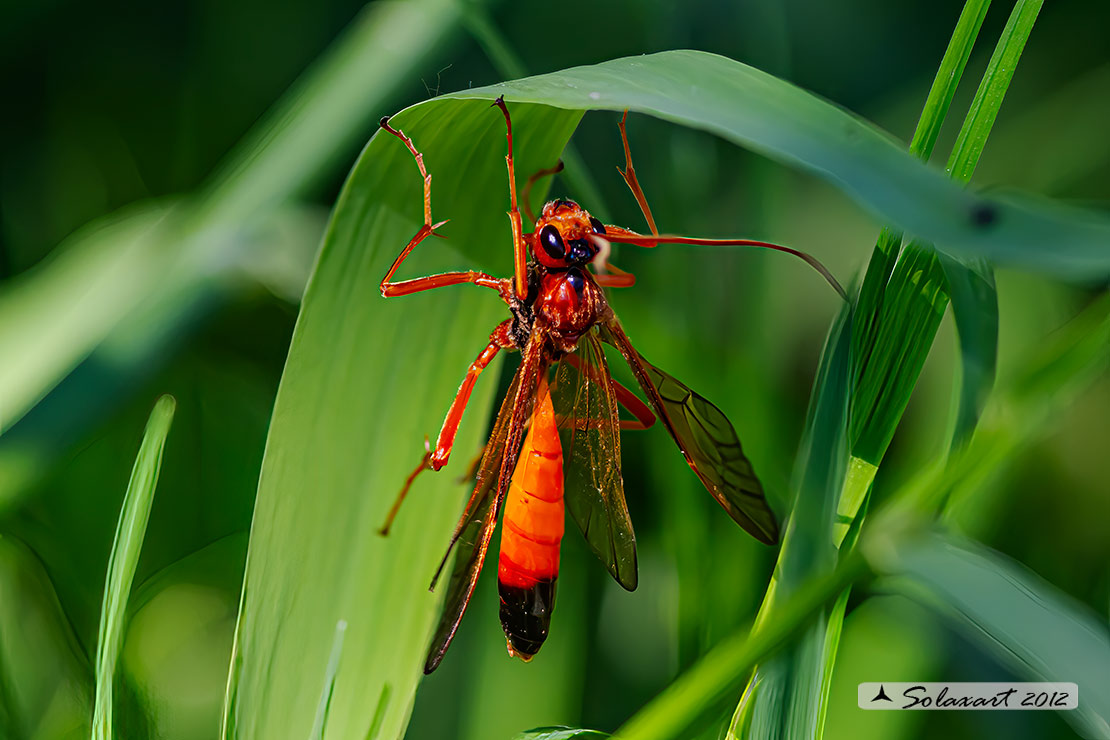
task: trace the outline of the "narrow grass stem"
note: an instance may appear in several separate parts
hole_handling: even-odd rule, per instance
[[[810,623],[811,616],[838,597],[843,589],[854,583],[868,580],[872,574],[863,557],[853,552],[841,561],[833,572],[824,577],[802,585],[783,603],[774,620],[768,620],[753,632],[744,627],[721,643],[629,720],[613,737],[623,740],[664,740],[679,737],[711,713],[722,709],[742,687],[751,669],[786,644]]]

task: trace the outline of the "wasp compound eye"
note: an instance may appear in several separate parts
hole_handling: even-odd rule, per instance
[[[552,259],[559,260],[563,259],[565,252],[565,246],[562,238],[557,228],[552,225],[546,225],[541,231],[539,237],[539,242],[544,250]]]
[[[590,216],[590,221],[591,225],[594,233],[600,235],[605,235],[606,231],[604,226],[600,220],[595,217]]]

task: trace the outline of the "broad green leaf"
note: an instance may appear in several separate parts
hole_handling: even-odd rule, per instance
[[[479,4],[467,4],[463,6],[462,20],[467,29],[482,48],[500,75],[506,80],[527,77],[527,71],[523,62],[513,50],[512,43],[502,35],[485,10]],[[569,189],[584,203],[588,203],[591,214],[607,223],[611,221],[592,172],[572,142],[567,144],[561,158],[565,165],[563,176]]]
[[[1110,267],[1110,256],[1104,246],[1110,236],[1110,217],[1057,204],[983,196],[963,189],[935,169],[923,165],[886,134],[828,102],[761,71],[723,57],[697,51],[674,51],[622,59],[450,94],[449,98],[490,100],[501,94],[511,103],[535,103],[571,109],[632,110],[710,132],[775,159],[823,177],[871,210],[884,221],[954,254],[981,257],[1065,276],[1103,275]]]
[[[428,594],[427,586],[444,551],[467,489],[456,481],[479,446],[497,376],[495,365],[480,379],[453,450],[455,462],[444,471],[419,478],[388,539],[376,534],[403,480],[421,458],[424,435],[434,436],[461,378],[496,324],[510,315],[493,291],[466,285],[388,300],[379,296],[379,281],[422,221],[422,183],[414,160],[400,140],[380,133],[371,140],[343,189],[304,300],[275,406],[256,505],[224,727],[227,738],[309,737],[322,703],[327,709],[318,726],[323,738],[400,737],[406,725],[442,591]],[[391,122],[413,138],[432,176],[432,217],[452,220],[440,230],[447,240],[430,238],[413,252],[398,279],[474,265],[462,253],[498,254],[492,266],[501,276],[511,271],[504,119],[489,103],[436,99],[398,113]],[[531,172],[555,161],[578,120],[579,114],[536,106],[512,107],[518,172]],[[341,623],[346,624],[340,649],[335,635]]]
[[[1110,634],[1103,620],[1019,564],[976,543],[949,536],[935,535],[902,541],[892,554],[895,559],[883,565],[896,587],[949,618],[999,660],[1032,681],[1077,683],[1080,692],[1079,709],[1061,712],[1062,717],[1088,738],[1110,736],[1110,688],[1107,684],[1107,669],[1110,664]]]
[[[172,422],[176,404],[172,396],[161,396],[152,410],[127,488],[112,548],[105,582],[96,659],[96,686],[92,733],[94,740],[108,740],[115,736],[113,720],[114,680],[121,652],[129,599],[161,466],[163,448]]]

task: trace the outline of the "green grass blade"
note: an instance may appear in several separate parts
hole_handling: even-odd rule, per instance
[[[929,159],[974,45],[991,0],[966,0],[925,102],[909,146],[910,153],[923,160]],[[885,225],[881,231],[863,280],[857,302],[853,338],[853,355],[858,358],[857,373],[861,372],[874,345],[886,286],[893,271],[902,241],[902,232]]]
[[[773,582],[757,619],[761,625],[776,621],[782,603],[807,577],[831,571],[836,558],[832,523],[845,476],[844,467],[848,459],[849,405],[851,382],[850,358],[852,315],[846,306],[830,333],[823,356],[806,425],[806,439],[796,467],[802,471],[798,493],[786,531]],[[736,735],[750,712],[753,734],[769,737],[811,737],[817,733],[822,712],[821,689],[827,624],[824,615],[808,628],[801,641],[760,668],[753,679],[759,689],[747,692],[733,717],[730,733]],[[753,703],[750,711],[744,704]]]
[[[204,305],[204,289],[239,268],[236,259],[240,234],[327,172],[327,165],[367,132],[386,96],[422,56],[441,44],[457,26],[458,4],[449,0],[419,0],[415,2],[375,3],[236,148],[198,197],[169,209],[165,203],[139,204],[88,225],[63,243],[56,257],[0,290],[0,357],[21,357],[20,362],[0,363],[0,434],[6,431],[126,319],[144,315],[167,288],[193,287],[186,309]],[[406,44],[392,43],[403,35]]]
[[[992,269],[982,259],[952,258],[912,244],[891,271],[889,266],[896,235],[884,228],[861,293],[864,338],[860,339],[857,394],[853,401],[852,470],[865,466],[873,471],[883,457],[915,385],[952,292],[957,293],[953,305],[960,334],[965,380],[953,442],[964,441],[976,424],[993,380],[997,353],[997,300]],[[1018,44],[1009,29],[1004,33],[959,137],[953,157],[961,151],[968,161],[977,161],[1033,20],[1028,20]],[[935,141],[944,112],[950,104],[955,85],[948,86],[946,94],[937,92],[954,56],[961,72],[987,7],[965,7],[910,148],[912,153],[927,158]],[[824,642],[823,689],[817,698],[820,720],[813,734],[821,734],[839,634],[829,631]],[[857,515],[868,488],[858,480],[851,491],[845,480],[845,491],[852,494],[850,501],[843,498],[837,507],[844,533],[860,524]],[[1010,65],[1008,76],[998,75],[998,58],[1005,58]],[[842,623],[843,613],[833,609],[830,625]],[[972,138],[978,145],[963,148]],[[878,288],[888,273],[890,282]],[[953,53],[960,46],[963,54]]]
[[[966,442],[977,424],[994,383],[997,369],[999,312],[993,268],[983,260],[958,260],[942,253],[938,255],[950,293],[951,303],[959,337],[961,365],[958,406],[951,446],[956,447]]]
[[[693,727],[726,709],[743,686],[751,669],[781,648],[805,628],[820,609],[836,599],[846,586],[869,575],[861,557],[853,554],[843,560],[833,572],[804,583],[789,597],[783,600],[775,618],[753,630],[741,629],[718,645],[625,723],[613,736],[624,740],[670,740],[686,736]]]
[[[161,466],[163,448],[172,422],[176,403],[168,394],[158,399],[151,413],[124,498],[109,561],[102,604],[96,660],[96,684],[92,733],[93,740],[110,740],[114,735],[113,719],[114,679],[120,654],[129,598]]]
[[[921,471],[896,494],[880,514],[885,521],[875,521],[873,537],[864,532],[864,540],[874,540],[870,547],[882,547],[882,541],[903,531],[906,520],[932,517],[946,501],[949,510],[957,509],[965,499],[975,495],[1028,441],[1042,434],[1054,415],[1073,401],[1076,395],[1110,367],[1110,294],[1105,294],[1069,324],[1056,332],[1044,344],[1014,364],[1023,371],[1001,386],[988,405],[969,444],[954,453],[947,464],[938,464]],[[1021,419],[1022,423],[1015,425],[1012,419]]]
[[[994,380],[997,357],[998,309],[992,266],[983,259],[934,253],[919,242],[894,269],[889,283],[881,292],[869,273],[863,286],[872,290],[861,295],[860,315],[875,317],[863,330],[873,342],[859,346],[859,380],[853,413],[853,456],[878,466],[900,420],[950,296],[960,335],[963,381],[953,443],[963,443],[974,428]],[[984,146],[1041,3],[1018,1],[997,45],[960,132],[949,161],[949,173],[959,182],[968,181]],[[959,36],[967,40],[971,26],[977,31],[986,8],[973,8],[967,4],[959,22],[968,26],[962,32],[959,25],[946,57],[946,62]],[[919,143],[918,152],[926,157],[936,139],[927,130],[925,112],[914,138]],[[964,63],[971,47],[964,42]],[[887,342],[878,334],[885,329]],[[918,281],[925,289],[918,295]],[[912,300],[919,295],[927,300]],[[927,102],[926,113],[933,109]]]
[[[5,400],[0,412],[0,433],[8,431],[15,422],[102,340],[117,323],[144,300],[145,296],[162,288],[161,277],[170,273],[168,257],[163,253],[158,236],[165,227],[166,210],[150,205],[131,209],[93,223],[66,241],[59,256],[0,291],[0,355],[20,358],[20,362],[0,364],[0,394]]]
[[[990,4],[990,0],[966,0],[929,92],[909,147],[910,153],[924,160],[930,157],[972,50]]]
[[[943,273],[932,250],[911,243],[900,257],[886,289],[874,344],[867,357],[854,395],[851,423],[851,455],[873,465],[879,465],[893,436],[913,390],[948,302]]]
[[[998,302],[992,265],[982,260],[941,256],[941,261],[951,294],[953,311],[960,339],[962,376],[957,416],[952,443],[955,447],[966,441],[977,422],[994,381],[997,362]],[[961,182],[970,181],[1000,108],[1027,40],[1044,0],[1018,0],[992,56],[951,153],[947,168],[953,178]]]
[[[360,140],[380,116],[382,102],[430,52],[446,44],[460,28],[461,4],[450,0],[417,0],[410,2],[370,3],[348,30],[278,102],[254,130],[247,134],[205,189],[210,218],[218,223],[225,217],[238,222],[246,214],[263,211],[294,196],[328,173],[328,167]]]
[[[823,735],[827,716],[832,680],[842,633],[846,608],[851,589],[846,587],[829,610],[823,642],[824,648],[820,673],[820,683],[816,699],[817,713],[814,736],[819,738]]]
[[[82,647],[62,607],[49,574],[40,559],[21,541],[9,535],[0,535],[0,738],[57,738],[67,740],[85,740],[89,735],[93,688],[91,672]]]
[[[447,543],[467,488],[456,481],[481,443],[498,368],[488,369],[476,386],[447,470],[419,478],[388,539],[376,533],[406,476],[420,459],[424,435],[434,435],[467,367],[488,340],[489,331],[509,314],[494,292],[465,285],[389,300],[380,297],[379,281],[422,221],[422,182],[412,156],[397,138],[380,134],[371,140],[343,189],[303,304],[276,402],[259,485],[225,715],[225,736],[235,738],[309,737],[326,685],[331,687],[323,738],[398,738],[404,733],[443,588],[429,594],[427,586]],[[502,275],[511,271],[503,117],[487,103],[433,99],[395,115],[392,123],[413,137],[433,178],[433,217],[452,219],[440,230],[447,239],[430,239],[416,249],[397,277],[401,278],[475,266],[463,253],[499,254],[491,269]],[[578,122],[579,114],[540,106],[512,106],[518,172],[533,171],[555,159]],[[337,670],[330,678],[327,669],[339,620],[347,623]]]
[[[708,131],[777,160],[825,178],[888,223],[955,254],[981,257],[1063,276],[1103,275],[1110,266],[1110,256],[1104,246],[1110,238],[1110,219],[1101,213],[1061,206],[985,196],[965,190],[938,171],[920,163],[889,136],[839,108],[781,80],[737,62],[704,52],[675,51],[623,59],[450,94],[447,98],[491,100],[502,93],[512,102],[545,104],[570,109],[632,110]],[[1051,254],[1043,247],[1051,242]]]
[[[806,428],[806,438],[796,467],[801,473],[798,492],[787,528],[779,563],[780,573],[779,583],[780,595],[784,595],[817,570],[829,569],[836,555],[832,537],[832,523],[843,480],[848,454],[850,379],[851,312],[846,306],[839,315],[826,343],[818,376],[815,382]]]
[[[854,546],[861,523],[858,515],[865,509],[864,505],[868,498],[878,467],[853,455],[849,460],[843,488],[839,498],[833,529],[834,544],[840,549],[845,547],[849,549]]]
[[[1081,697],[1078,709],[1060,713],[1085,737],[1105,737],[1110,735],[1110,689],[1105,678],[1110,661],[1110,635],[1103,620],[1016,562],[971,541],[936,535],[905,541],[894,552],[894,561],[884,565],[894,576],[894,587],[948,617],[1003,663],[1033,681],[1077,683]]]
[[[598,731],[563,727],[545,727],[531,730],[516,735],[512,740],[603,740],[610,735]]]
[[[1030,33],[1044,0],[1018,0],[1004,29],[971,105],[948,161],[947,169],[956,182],[969,182],[985,145]]]
[[[230,263],[222,280],[212,283],[210,274],[200,275],[179,271],[160,276],[158,294],[144,304],[142,311],[125,314],[89,355],[11,429],[0,436],[0,512],[13,509],[44,476],[48,476],[60,458],[107,416],[143,382],[175,356],[171,348],[198,325],[198,313],[223,305],[250,283],[260,284],[293,303],[299,302],[325,221],[322,215],[286,206],[252,228],[227,239],[228,259],[242,258],[240,266],[248,280],[238,280]],[[86,312],[74,312],[73,342],[58,348],[68,353],[86,341],[85,329],[97,337],[101,319],[94,307]],[[98,266],[89,276],[75,273],[55,286],[67,293],[62,302],[101,278]],[[44,300],[31,310],[53,310]],[[119,285],[118,293],[130,293],[130,285]],[[58,294],[48,293],[37,298],[58,298]]]

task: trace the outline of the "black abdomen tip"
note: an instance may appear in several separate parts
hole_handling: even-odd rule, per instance
[[[547,636],[555,597],[555,579],[544,579],[527,588],[506,585],[499,581],[500,609],[501,622],[508,641],[510,652],[527,661],[538,652]]]

